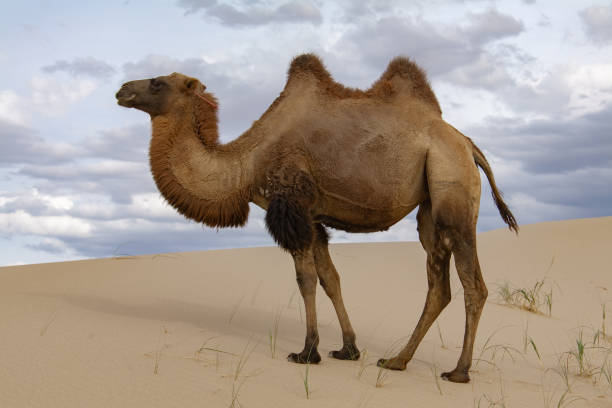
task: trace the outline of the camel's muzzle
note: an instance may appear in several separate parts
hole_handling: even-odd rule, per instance
[[[117,101],[119,105],[126,107],[132,107],[134,106],[133,102],[136,97],[137,96],[135,92],[129,90],[129,87],[124,84],[121,88],[116,94]]]

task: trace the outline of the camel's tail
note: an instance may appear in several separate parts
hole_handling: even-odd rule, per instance
[[[482,152],[469,137],[466,136],[466,138],[472,146],[473,156],[476,163],[484,172],[488,180],[491,187],[493,199],[503,220],[508,226],[510,230],[514,230],[518,234],[519,227],[514,216],[503,199],[502,193],[497,188],[493,174],[489,164]]]

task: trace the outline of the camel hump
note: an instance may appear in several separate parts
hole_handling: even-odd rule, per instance
[[[432,106],[441,114],[441,110],[438,101],[431,87],[424,70],[409,58],[404,56],[397,56],[388,64],[387,68],[378,81],[372,86],[371,91],[377,93],[376,91],[388,92],[390,86],[395,91],[401,92],[406,91],[410,92],[416,97],[424,101]]]
[[[310,74],[320,81],[326,82],[332,80],[331,74],[327,70],[319,57],[311,53],[305,53],[307,54],[302,54],[293,58],[288,73],[290,79],[301,74]]]

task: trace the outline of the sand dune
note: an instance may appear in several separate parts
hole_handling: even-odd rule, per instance
[[[0,268],[0,407],[395,407],[406,406],[449,407],[495,406],[518,407],[554,407],[574,401],[571,406],[612,407],[612,357],[606,362],[612,343],[604,335],[612,326],[602,311],[612,312],[612,268],[608,260],[612,246],[612,217],[527,225],[518,237],[504,229],[479,235],[479,256],[490,294],[479,328],[470,385],[454,384],[439,380],[439,372],[453,368],[460,353],[464,321],[462,292],[454,270],[452,276],[453,300],[429,332],[405,372],[381,371],[373,364],[397,344],[406,342],[420,314],[426,293],[425,254],[418,243],[361,244],[335,244],[330,251],[342,277],[344,297],[365,358],[357,362],[336,361],[325,357],[320,365],[307,367],[286,362],[287,353],[301,350],[304,335],[303,310],[290,256],[275,248],[260,248],[180,253]],[[341,345],[340,329],[330,302],[319,289],[318,304],[322,356]],[[531,288],[542,279],[537,314],[504,304],[497,292],[507,282],[511,288]],[[585,347],[582,356],[582,375],[577,344],[581,332]],[[270,338],[277,320],[276,350],[273,358]],[[545,295],[552,293],[552,309],[549,317]],[[308,382],[308,399],[303,379]]]

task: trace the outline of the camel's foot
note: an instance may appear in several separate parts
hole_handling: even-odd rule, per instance
[[[344,344],[341,350],[335,351],[329,351],[329,357],[341,360],[350,360],[357,361],[360,357],[360,353],[355,344]]]
[[[292,353],[288,355],[287,359],[288,361],[300,364],[317,364],[321,361],[321,357],[316,348],[313,349],[305,350],[300,353]]]
[[[444,379],[451,382],[462,383],[468,383],[470,380],[470,378],[467,372],[468,371],[459,370],[455,369],[454,371],[442,373],[441,376]]]
[[[385,359],[379,359],[376,366],[380,367],[393,370],[404,370],[406,369],[407,361],[404,360],[396,357],[397,358]]]

